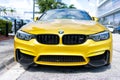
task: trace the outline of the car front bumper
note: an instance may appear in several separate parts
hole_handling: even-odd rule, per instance
[[[105,62],[107,61],[103,60],[103,56],[107,54],[111,55],[110,56],[109,64],[110,62],[111,64],[112,50],[112,39],[110,38],[107,40],[96,42],[90,39],[88,39],[85,43],[81,44],[73,45],[64,45],[61,43],[57,45],[48,45],[42,44],[36,41],[36,39],[31,39],[33,40],[27,41],[21,40],[15,37],[15,45],[14,43],[15,47],[14,50],[15,56],[15,60],[17,60],[16,54],[18,57],[20,54],[24,54],[26,56],[22,57],[21,55],[21,61],[17,61],[19,62],[27,64],[28,63],[33,63],[31,62],[38,64],[45,65],[62,66],[74,66],[85,65],[89,64],[95,66],[103,65],[107,63]],[[46,55],[53,56],[82,56],[84,60],[85,61],[75,62],[77,61],[73,62],[74,61],[70,62],[59,62],[59,60],[53,61],[38,61],[39,57],[44,56],[48,56]]]

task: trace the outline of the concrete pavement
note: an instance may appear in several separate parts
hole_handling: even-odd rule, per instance
[[[113,50],[120,52],[120,34],[113,34],[113,42],[114,42],[113,46]]]
[[[4,68],[8,66],[6,65],[8,65],[14,61],[13,56],[14,51],[13,50],[14,44],[13,43],[13,39],[9,39],[9,40],[0,41],[0,71]]]

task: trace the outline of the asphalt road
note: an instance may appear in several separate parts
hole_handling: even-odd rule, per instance
[[[109,66],[105,66],[97,68],[86,68],[81,66],[73,67],[59,67],[43,66],[38,66],[30,67],[26,70],[18,64],[16,62],[15,65],[8,70],[5,70],[3,74],[0,74],[0,80],[120,80],[120,35],[116,34],[114,34],[113,37],[113,57],[112,64]]]

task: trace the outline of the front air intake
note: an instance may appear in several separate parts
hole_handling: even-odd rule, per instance
[[[81,56],[68,56],[54,55],[41,55],[38,59],[37,61],[52,62],[84,62],[86,60]]]

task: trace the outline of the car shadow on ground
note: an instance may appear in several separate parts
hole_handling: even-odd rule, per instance
[[[72,67],[65,66],[67,67],[59,66],[48,66],[39,65],[35,66],[30,66],[27,70],[27,71],[34,72],[42,72],[55,73],[82,73],[89,72],[94,73],[103,72],[107,70],[111,69],[111,65],[107,66],[103,66],[95,68],[96,67],[91,67],[77,66],[70,66]]]

